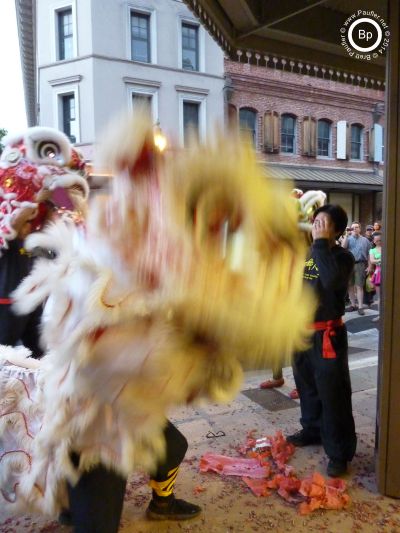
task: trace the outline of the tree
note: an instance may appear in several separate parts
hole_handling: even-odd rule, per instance
[[[3,137],[7,135],[7,130],[3,128],[0,128],[0,154],[1,154],[4,148],[3,144],[1,142],[3,138]]]

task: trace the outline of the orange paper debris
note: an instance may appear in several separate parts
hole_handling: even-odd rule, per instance
[[[294,453],[295,447],[288,443],[281,432],[277,432],[274,437],[265,437],[269,445],[260,449],[256,444],[264,439],[256,439],[254,429],[247,437],[246,444],[237,450],[247,458],[235,458],[208,453],[201,458],[200,465],[200,472],[212,471],[227,475],[239,475],[254,494],[259,497],[267,497],[275,490],[280,497],[293,504],[298,504],[298,510],[301,515],[306,515],[318,509],[329,509],[340,510],[348,507],[351,501],[349,496],[346,492],[347,486],[345,481],[337,478],[327,479],[317,472],[305,479],[299,479],[296,475],[292,466],[286,464]]]

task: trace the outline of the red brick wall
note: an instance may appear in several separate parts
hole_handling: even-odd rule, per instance
[[[299,164],[363,170],[373,170],[373,163],[368,161],[369,141],[369,130],[373,124],[373,110],[376,103],[381,103],[385,100],[383,91],[293,73],[225,60],[225,73],[232,79],[233,91],[229,103],[234,105],[238,110],[243,107],[251,107],[258,112],[257,146],[260,156],[267,161],[289,164]],[[291,113],[297,116],[297,139],[296,154],[264,154],[263,149],[263,117],[266,110],[273,110],[279,113]],[[309,157],[301,155],[302,139],[302,118],[308,114],[318,119],[328,119],[332,121],[332,158]],[[363,161],[336,160],[336,122],[345,119],[349,124],[358,123],[364,125],[363,146]],[[383,125],[383,116],[379,122]]]

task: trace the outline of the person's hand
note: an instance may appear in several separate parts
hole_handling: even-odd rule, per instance
[[[331,233],[329,227],[329,221],[328,217],[320,216],[314,221],[312,229],[312,235],[314,240],[319,239],[330,239],[331,235]]]

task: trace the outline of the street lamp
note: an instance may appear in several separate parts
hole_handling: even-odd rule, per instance
[[[156,124],[154,127],[154,143],[160,152],[164,151],[167,145],[167,139],[165,135],[164,135],[160,126],[160,122],[158,120]]]

